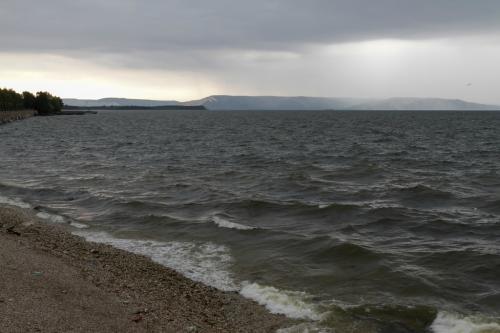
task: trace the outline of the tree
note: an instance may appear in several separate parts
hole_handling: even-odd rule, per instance
[[[0,89],[0,111],[6,111],[26,109],[35,109],[41,114],[48,114],[61,111],[64,105],[62,100],[60,97],[54,96],[47,92],[38,92],[35,97],[32,93],[26,91],[20,94],[11,89]]]
[[[61,98],[54,96],[47,92],[37,92],[35,100],[35,109],[41,114],[48,114],[61,111],[63,106],[63,102]]]
[[[11,89],[0,89],[0,111],[17,110],[22,108],[23,106],[23,100],[22,96]]]
[[[51,102],[51,98],[52,96],[47,92],[37,92],[36,94],[35,105],[35,109],[41,114],[48,114],[52,112],[53,112],[53,107]]]
[[[53,96],[51,102],[53,107],[53,111],[56,112],[61,112],[62,108],[64,105],[64,104],[61,98],[56,96]]]
[[[23,97],[23,105],[25,109],[35,109],[36,105],[36,100],[35,96],[32,93],[25,91],[22,93]]]

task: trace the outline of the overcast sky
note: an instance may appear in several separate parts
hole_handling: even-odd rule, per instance
[[[458,98],[479,102],[500,104],[500,0],[158,0],[0,0],[0,85],[21,90],[48,90],[64,97],[90,98],[117,97],[190,100],[213,94],[337,96],[342,97],[377,97],[408,96]]]

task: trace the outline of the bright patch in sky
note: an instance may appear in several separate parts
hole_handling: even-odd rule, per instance
[[[117,97],[189,100],[213,94],[338,96],[343,97],[428,97],[459,98],[477,102],[500,104],[500,96],[495,88],[500,87],[500,0],[484,0],[477,2],[466,0],[327,0],[267,0],[239,1],[217,0],[207,1],[149,0],[146,7],[140,0],[67,1],[3,0],[0,5],[0,30],[10,33],[0,34],[0,86],[32,91],[47,90],[64,97],[90,98]]]

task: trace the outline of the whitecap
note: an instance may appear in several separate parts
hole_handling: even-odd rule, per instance
[[[71,223],[70,221],[70,225],[73,227],[80,229],[88,229],[89,227],[88,225],[81,223],[72,221]]]
[[[459,315],[440,311],[431,326],[431,330],[435,333],[500,333],[500,322],[495,322],[490,319],[469,316],[469,317]]]
[[[57,224],[65,223],[65,218],[59,215],[47,213],[48,212],[40,212],[36,214],[37,217],[48,221],[54,223],[59,223]]]
[[[213,223],[222,228],[226,228],[242,230],[253,230],[257,228],[249,226],[229,221],[226,219],[222,218],[218,216],[213,216],[212,219]]]
[[[247,298],[251,299],[264,306],[272,313],[285,315],[290,318],[297,319],[307,319],[317,321],[321,320],[323,316],[320,312],[317,306],[310,301],[311,296],[304,292],[284,290],[269,286],[263,286],[257,283],[253,283],[245,282],[240,292],[241,295]]]
[[[2,196],[0,196],[0,204],[5,204],[22,208],[27,209],[31,208],[31,205],[16,198],[10,198]]]

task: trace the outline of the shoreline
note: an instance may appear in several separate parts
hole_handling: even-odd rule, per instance
[[[15,121],[33,117],[37,115],[37,111],[33,110],[19,110],[17,111],[0,111],[0,125],[8,123]]]
[[[0,268],[0,314],[0,326],[11,332],[21,331],[32,332],[40,331],[107,332],[111,331],[130,332],[275,332],[279,329],[292,326],[298,322],[281,315],[272,314],[262,306],[234,292],[225,292],[191,280],[173,270],[154,262],[149,258],[114,248],[108,245],[89,242],[67,231],[63,226],[47,224],[38,220],[33,211],[0,204]]]

